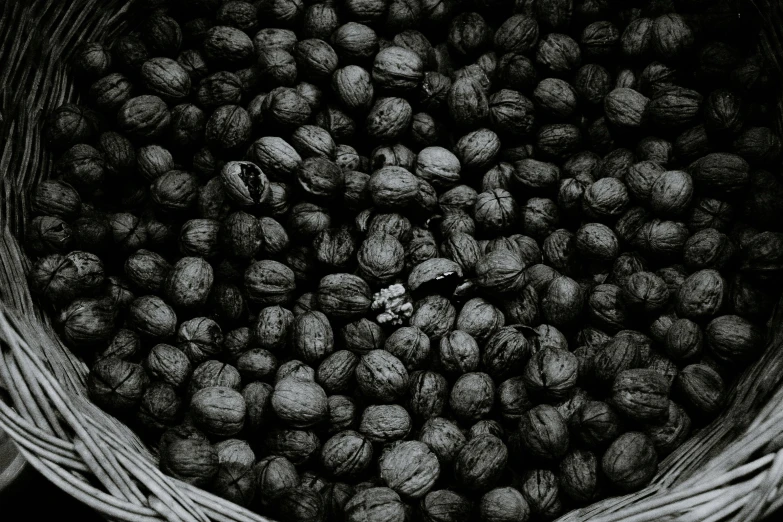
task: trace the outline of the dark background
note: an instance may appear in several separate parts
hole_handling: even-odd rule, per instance
[[[57,488],[28,466],[18,479],[5,490],[0,493],[0,519],[11,522],[26,520],[48,520],[52,519],[52,513],[56,513],[61,520],[78,520],[82,522],[106,522],[96,513]]]

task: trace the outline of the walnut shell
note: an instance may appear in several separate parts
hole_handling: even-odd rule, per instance
[[[603,455],[601,465],[603,471],[613,485],[624,491],[633,491],[645,486],[657,471],[658,458],[652,442],[648,436],[639,432],[627,432],[616,439]]]
[[[401,397],[407,389],[409,377],[406,369],[401,361],[385,350],[373,350],[362,356],[359,364],[356,369],[357,382],[362,393],[377,400],[384,402],[391,402]]]
[[[293,427],[300,428],[308,427],[318,423],[326,418],[328,413],[327,406],[327,398],[326,394],[321,386],[310,380],[289,377],[281,380],[276,383],[271,399],[271,405],[277,416],[282,420]]]
[[[370,465],[373,455],[372,445],[368,439],[360,433],[352,430],[347,430],[338,433],[325,442],[321,449],[320,457],[321,463],[330,475],[336,478],[355,476],[363,471]]]
[[[668,405],[669,385],[665,378],[655,371],[647,369],[631,369],[620,372],[616,377],[612,387],[612,404],[620,413],[634,420],[646,422],[665,419],[668,411]]]
[[[196,425],[208,433],[218,437],[231,437],[240,432],[244,425],[246,410],[246,406],[243,396],[238,392],[229,388],[221,387],[209,387],[198,391],[191,400],[190,408]]]
[[[387,486],[403,496],[416,499],[424,496],[432,487],[440,475],[440,465],[436,456],[424,442],[414,441],[405,441],[393,447],[383,454],[379,460],[380,478]]]
[[[406,409],[399,405],[394,404],[390,405],[382,405],[368,406],[362,414],[359,424],[359,431],[372,441],[377,442],[391,442],[397,440],[403,439],[410,433],[412,426],[412,420]]]
[[[481,435],[469,440],[458,454],[454,464],[454,471],[457,482],[461,487],[471,491],[485,491],[493,487],[500,477],[504,470],[508,460],[508,450],[505,444],[497,437],[493,435]]]

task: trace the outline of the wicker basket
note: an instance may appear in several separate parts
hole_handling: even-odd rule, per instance
[[[29,190],[51,171],[51,157],[41,145],[42,122],[51,109],[78,98],[65,66],[77,41],[106,40],[124,29],[129,0],[7,0],[0,3],[0,425],[14,441],[29,464],[62,489],[111,520],[140,522],[260,521],[268,519],[160,473],[155,458],[128,428],[90,403],[85,392],[86,365],[65,348],[28,293],[25,276],[28,261],[15,238],[21,237],[27,216]],[[609,499],[564,515],[560,521],[631,522],[671,520],[748,522],[761,520],[783,506],[783,386],[783,300],[772,316],[768,345],[762,359],[744,373],[732,389],[728,409],[708,427],[700,431],[662,463],[652,484],[638,493]],[[770,0],[758,0],[752,4],[763,20],[762,47],[777,71],[783,70],[783,6]],[[778,131],[783,127],[783,105],[778,104]]]
[[[0,429],[0,495],[4,489],[14,482],[25,468],[25,462],[20,452],[17,450],[15,445],[8,435]]]

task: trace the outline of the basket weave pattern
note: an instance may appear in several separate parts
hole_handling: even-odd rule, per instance
[[[29,464],[62,489],[111,520],[147,522],[269,521],[252,512],[160,473],[154,456],[127,427],[89,402],[85,385],[88,368],[64,346],[29,294],[26,282],[27,260],[16,239],[22,236],[28,213],[28,191],[51,172],[52,160],[42,141],[43,120],[53,108],[79,98],[67,69],[68,57],[79,41],[105,41],[123,30],[129,0],[8,0],[0,3],[0,426],[16,443]],[[654,482],[642,491],[627,496],[611,498],[562,516],[562,522],[724,521],[749,522],[760,520],[783,506],[783,338],[783,300],[773,314],[767,348],[762,358],[742,375],[731,392],[726,412],[662,462]],[[771,0],[759,0],[753,3],[765,22],[760,44],[777,71],[783,70],[783,5]],[[778,104],[778,131],[783,127],[783,103]]]

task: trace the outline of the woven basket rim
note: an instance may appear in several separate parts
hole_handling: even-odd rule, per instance
[[[39,143],[44,113],[76,96],[64,65],[76,41],[103,40],[121,31],[132,0],[74,0],[62,3],[33,0],[29,2],[4,2],[0,7],[0,84],[23,87],[0,94],[0,156],[0,194],[0,285],[0,383],[5,384],[11,402],[0,401],[0,426],[15,443],[26,462],[56,485],[111,520],[154,522],[164,520],[270,522],[265,518],[159,472],[154,457],[128,428],[87,401],[85,390],[86,367],[60,341],[26,289],[27,260],[16,239],[24,225],[24,215],[15,206],[24,206],[24,191],[51,171],[51,157]],[[783,327],[773,329],[764,357],[743,373],[732,393],[730,407],[712,424],[691,437],[688,442],[661,463],[661,470],[650,486],[634,494],[606,499],[563,515],[558,522],[640,522],[656,520],[731,520],[752,522],[768,516],[783,506],[783,495],[777,492],[783,482]],[[778,71],[783,70],[783,28],[780,2],[757,0],[751,2],[764,17],[760,46]],[[769,322],[783,326],[783,298]],[[778,133],[783,129],[783,103],[778,103]],[[27,31],[27,39],[14,39],[14,27]],[[8,474],[0,471],[0,491]],[[53,44],[40,43],[42,34]],[[8,172],[20,173],[17,178],[9,178]]]

